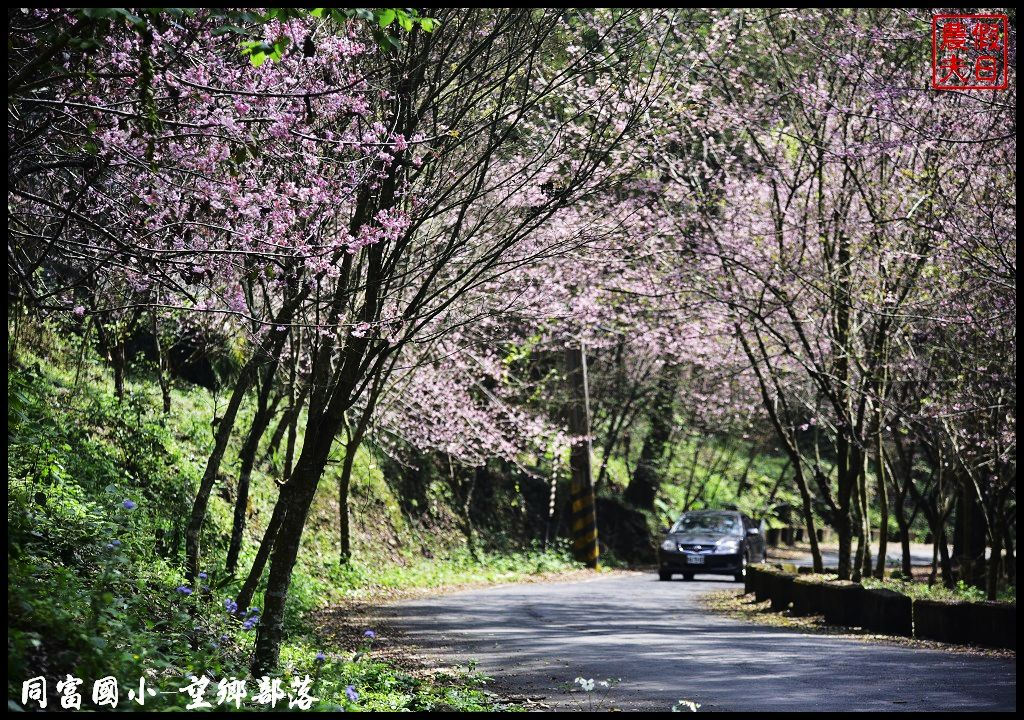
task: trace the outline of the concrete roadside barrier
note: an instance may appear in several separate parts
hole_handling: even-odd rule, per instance
[[[966,602],[919,599],[913,602],[913,615],[914,637],[950,643],[961,643],[968,642],[968,632],[970,605]]]
[[[990,647],[1016,649],[1016,605],[1012,603],[985,601],[969,603],[967,630],[967,641],[973,644]]]
[[[859,583],[843,580],[835,580],[823,583],[821,590],[822,607],[826,622],[829,624],[853,627],[861,626],[861,607],[863,588]]]
[[[773,611],[780,612],[788,609],[792,599],[792,586],[797,574],[784,571],[777,571],[770,576],[768,594],[771,602],[770,609]]]
[[[770,601],[770,609],[778,613],[789,609],[793,616],[823,615],[826,624],[849,627],[858,627],[881,634],[1008,649],[1016,649],[1016,607],[1015,603],[953,601],[929,599],[914,600],[908,595],[889,588],[865,588],[857,582],[825,579],[820,575],[811,576],[800,568],[793,572],[784,564],[758,564],[748,566],[744,586],[744,594],[753,593],[757,602]]]
[[[914,600],[913,609],[914,637],[950,643],[975,645],[999,648],[1016,649],[1016,604],[986,601],[978,602],[949,601],[926,599]]]
[[[764,566],[760,564],[747,565],[744,581],[744,595],[753,593],[755,589],[755,585],[759,579],[759,574]]]
[[[792,614],[798,616],[823,615],[823,604],[821,596],[823,581],[818,578],[813,578],[798,576],[793,581],[791,588]]]
[[[771,576],[778,571],[774,567],[768,566],[759,567],[754,579],[753,588],[756,602],[762,602],[769,599],[769,584],[771,580]]]
[[[913,633],[912,599],[908,596],[890,589],[878,588],[864,589],[861,598],[861,624],[864,629],[884,634],[911,637]]]

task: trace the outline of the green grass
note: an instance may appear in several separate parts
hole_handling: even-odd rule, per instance
[[[579,567],[569,556],[567,547],[563,545],[559,551],[552,550],[545,552],[535,549],[517,553],[478,552],[475,557],[467,549],[459,548],[443,559],[412,558],[407,565],[373,566],[358,560],[338,569],[336,587],[357,594],[366,588],[432,588],[476,582],[496,583],[513,581],[532,575],[570,570]]]
[[[208,591],[182,594],[183,526],[212,441],[213,396],[202,388],[174,388],[170,416],[161,414],[159,388],[141,367],[132,374],[123,403],[116,400],[106,368],[89,354],[78,368],[78,348],[51,333],[36,354],[20,347],[16,366],[9,368],[8,538],[9,698],[21,698],[21,681],[43,674],[52,685],[67,673],[83,679],[84,706],[89,706],[92,681],[111,674],[120,680],[123,695],[144,673],[161,691],[185,687],[188,675],[246,676],[256,631],[246,629],[224,609],[224,600],[235,595],[239,581],[224,576],[222,568],[233,507],[218,484],[202,536]],[[469,552],[459,531],[415,527],[406,519],[371,454],[361,450],[354,475],[353,516],[368,518],[367,527],[386,525],[394,545],[376,535],[355,537],[356,558],[345,566],[338,563],[336,463],[329,468],[314,504],[289,595],[281,656],[283,685],[287,689],[293,676],[310,675],[319,710],[477,710],[516,709],[496,704],[483,690],[487,678],[463,668],[422,678],[368,652],[354,655],[333,649],[310,619],[314,611],[344,599],[373,597],[391,590],[514,580],[527,575],[575,568],[564,546],[549,551]],[[247,539],[240,567],[247,569],[276,497],[271,468],[261,466],[254,474]],[[244,407],[222,471],[231,478],[250,408]],[[189,696],[175,691],[147,702],[147,709],[183,708]],[[360,698],[354,703],[345,691],[350,685]],[[262,607],[262,587],[253,604]],[[216,696],[216,679],[206,694]]]
[[[865,578],[861,583],[868,588],[884,588],[896,591],[916,599],[924,599],[946,601],[969,601],[974,602],[985,601],[987,597],[986,591],[960,580],[954,588],[946,588],[940,581],[929,587],[928,583],[887,578],[883,581],[872,578]],[[1016,603],[1015,586],[1009,586],[1001,589],[997,599],[1001,601]]]

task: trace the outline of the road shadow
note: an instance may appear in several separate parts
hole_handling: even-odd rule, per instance
[[[632,575],[589,582],[496,587],[406,603],[382,609],[413,643],[441,657],[478,661],[482,669],[516,692],[543,694],[563,706],[581,698],[567,687],[576,676],[599,679],[622,678],[622,682],[606,692],[609,700],[633,709],[669,709],[679,698],[703,699],[706,709],[803,710],[888,710],[961,709],[990,710],[1015,708],[1015,660],[957,655],[928,650],[872,645],[846,638],[834,638],[744,623],[707,612],[697,599],[703,592],[741,586],[729,577],[701,576],[692,581],[661,581],[654,575]]]

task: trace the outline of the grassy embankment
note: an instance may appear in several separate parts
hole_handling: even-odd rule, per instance
[[[222,569],[230,530],[237,453],[250,409],[244,410],[211,505],[203,539],[208,591],[185,595],[182,571],[183,525],[212,441],[211,419],[226,400],[198,387],[176,386],[170,415],[162,415],[158,386],[142,367],[132,374],[124,401],[117,401],[105,366],[87,353],[80,364],[77,343],[61,341],[54,333],[40,332],[30,352],[21,348],[9,368],[8,518],[9,522],[9,698],[20,698],[22,681],[37,675],[48,676],[51,687],[68,672],[83,679],[87,705],[93,680],[110,675],[119,678],[123,693],[143,676],[166,693],[151,702],[157,707],[184,706],[189,697],[176,692],[191,674],[211,673],[215,678],[245,676],[258,624],[249,629],[229,615],[223,603],[235,594],[240,580],[224,576]],[[468,552],[442,487],[432,488],[430,511],[415,519],[404,513],[372,456],[362,451],[357,459],[352,491],[355,559],[339,565],[335,462],[323,480],[309,522],[289,598],[281,670],[286,690],[293,676],[311,675],[319,709],[377,710],[500,709],[483,690],[486,678],[462,668],[428,676],[380,657],[359,629],[345,650],[329,641],[312,620],[325,607],[417,588],[512,580],[576,567],[563,551]],[[242,570],[247,570],[276,496],[273,462],[260,465],[254,473]],[[356,657],[355,646],[371,650]],[[262,588],[253,605],[262,606]],[[350,700],[349,685],[359,698]]]

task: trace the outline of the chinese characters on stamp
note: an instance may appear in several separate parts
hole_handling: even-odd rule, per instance
[[[1008,19],[1006,15],[990,14],[938,14],[932,16],[932,88],[938,90],[1004,89],[1008,87]]]

